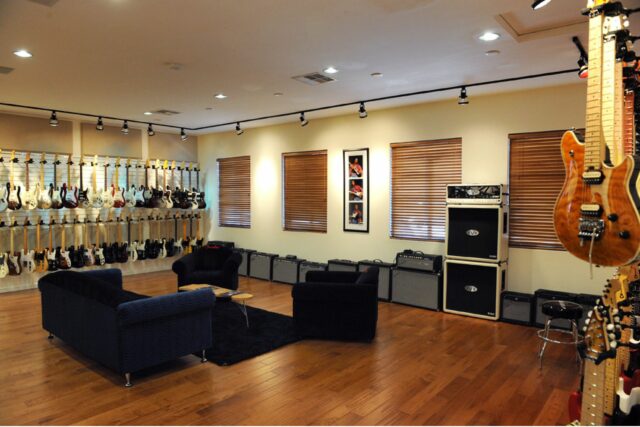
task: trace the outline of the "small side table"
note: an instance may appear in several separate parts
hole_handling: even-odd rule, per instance
[[[230,296],[230,301],[236,304],[244,316],[245,318],[247,328],[249,328],[249,321],[246,303],[247,300],[254,298],[252,294],[244,292],[240,292],[208,284],[190,284],[178,288],[178,292],[191,291],[204,288],[210,288],[217,298],[224,299],[228,296]]]

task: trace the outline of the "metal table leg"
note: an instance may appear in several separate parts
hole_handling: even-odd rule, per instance
[[[236,303],[236,304],[245,317],[246,323],[247,328],[249,328],[249,323],[248,314],[245,301],[243,299],[242,304],[238,303]]]

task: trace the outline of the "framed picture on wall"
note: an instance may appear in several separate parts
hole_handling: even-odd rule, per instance
[[[343,150],[343,170],[344,192],[343,215],[343,227],[344,231],[364,232],[369,232],[369,191],[368,148],[352,150]]]

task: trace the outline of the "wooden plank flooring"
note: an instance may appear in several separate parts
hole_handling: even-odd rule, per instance
[[[133,376],[134,388],[126,389],[120,376],[84,357],[57,339],[49,341],[41,327],[40,298],[37,289],[0,295],[0,424],[106,425],[117,424],[157,425],[272,425],[276,424],[375,425],[500,425],[565,424],[569,422],[566,406],[568,393],[576,387],[578,370],[571,347],[549,345],[543,369],[538,369],[536,353],[539,344],[533,328],[469,318],[387,303],[379,303],[378,335],[372,344],[305,340],[232,366],[220,367],[212,363],[201,364],[198,358],[190,356]],[[243,278],[240,287],[256,295],[249,305],[289,315],[292,311],[291,286]],[[125,288],[151,296],[175,291],[175,276],[170,271],[125,277]]]

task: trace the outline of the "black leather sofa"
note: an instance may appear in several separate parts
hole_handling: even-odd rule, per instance
[[[126,386],[131,386],[130,373],[183,356],[202,352],[204,362],[204,350],[212,347],[212,325],[211,314],[215,300],[213,293],[206,289],[198,291],[150,297],[123,290],[121,272],[117,268],[85,272],[63,271],[49,274],[41,278],[38,283],[41,294],[43,328],[49,332],[49,338],[58,337],[76,350],[121,374],[125,374]]]
[[[178,287],[191,284],[206,284],[215,285],[229,289],[236,290],[238,287],[238,269],[242,261],[242,256],[231,249],[227,247],[220,247],[210,248],[206,247],[184,256],[173,263],[172,270],[178,275]]]
[[[292,290],[294,324],[297,335],[303,338],[316,338],[346,340],[369,341],[375,337],[378,314],[377,308],[378,304],[378,267],[371,267],[365,272],[308,271],[306,277],[306,281],[295,284]]]

